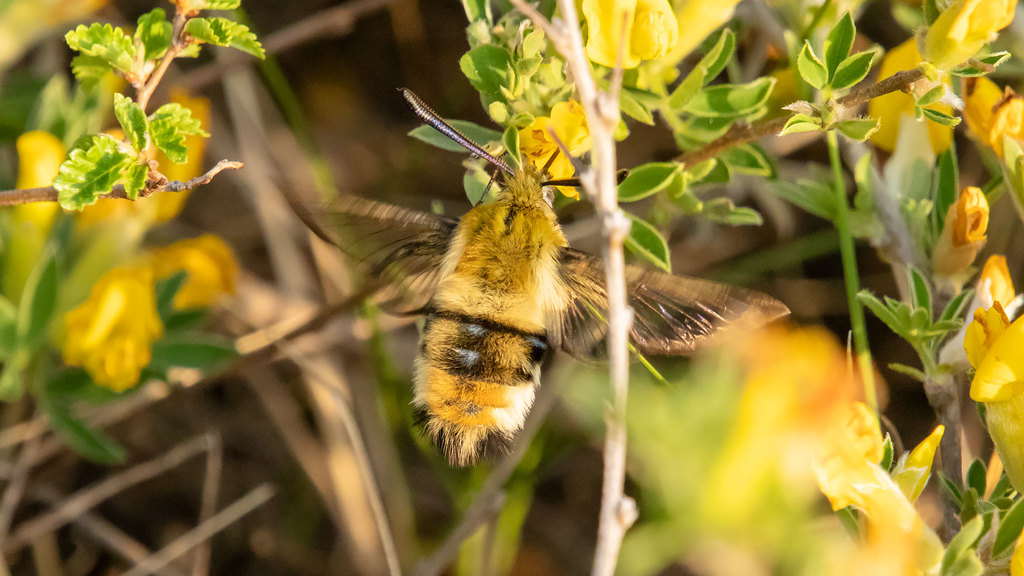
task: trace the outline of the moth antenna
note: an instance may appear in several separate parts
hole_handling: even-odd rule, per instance
[[[550,169],[558,155],[560,151],[557,147],[553,153],[546,162],[541,171],[542,174],[547,174],[549,169]]]
[[[399,88],[399,91],[406,100],[416,115],[423,121],[472,153],[500,169],[509,175],[514,175],[515,171],[505,162],[489,153],[455,128],[449,124],[428,106],[416,95],[410,90],[406,88]]]
[[[474,206],[478,205],[483,202],[483,200],[489,192],[493,184],[495,183],[498,173],[497,171],[492,173],[487,185],[483,194],[478,201]]]

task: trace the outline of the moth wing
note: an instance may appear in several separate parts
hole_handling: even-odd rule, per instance
[[[754,327],[789,314],[788,308],[778,300],[756,291],[695,278],[667,274],[634,266],[625,266],[628,302],[635,312],[630,338],[639,353],[646,355],[688,355],[708,344],[725,328]],[[554,345],[579,358],[600,358],[605,355],[608,307],[604,266],[600,258],[569,248],[563,248],[560,257],[560,276],[568,294],[566,307],[552,320],[547,335]]]
[[[377,202],[353,196],[346,196],[327,207],[328,227],[313,231],[320,237],[335,245],[365,268],[368,281],[381,286],[377,296],[382,306],[390,312],[398,314],[416,313],[427,305],[435,292],[443,259],[458,224],[457,220]]]

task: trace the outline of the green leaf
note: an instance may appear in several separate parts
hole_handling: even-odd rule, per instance
[[[46,402],[50,402],[57,405],[70,405],[76,402],[104,403],[124,398],[125,394],[118,393],[106,388],[101,387],[95,384],[90,376],[84,369],[77,367],[72,367],[60,371],[45,383],[43,394]]]
[[[515,61],[514,66],[517,78],[518,78],[522,81],[529,79],[538,71],[543,61],[542,57],[537,56],[530,58],[523,58]]]
[[[56,258],[52,249],[45,251],[26,281],[20,300],[17,321],[17,339],[23,348],[33,350],[39,345],[45,336],[57,304],[58,271]]]
[[[80,25],[74,30],[68,32],[65,36],[65,40],[70,48],[86,56],[94,57],[93,63],[101,62],[123,74],[131,73],[136,53],[132,40],[121,28],[106,24],[94,23],[89,26]]]
[[[463,73],[477,91],[481,93],[486,103],[497,102],[507,103],[507,99],[501,88],[512,85],[513,75],[513,61],[512,54],[506,49],[500,46],[489,44],[485,44],[473,48],[460,58],[460,67]]]
[[[703,87],[705,79],[705,73],[702,67],[698,66],[693,69],[673,91],[669,99],[669,105],[672,110],[681,110],[700,90]]]
[[[984,521],[981,516],[977,516],[963,526],[961,530],[949,544],[943,556],[940,566],[939,575],[944,576],[979,576],[983,571],[983,567],[974,550],[974,546],[980,535],[984,525]]]
[[[847,58],[853,45],[856,34],[855,26],[851,15],[848,11],[836,24],[829,33],[824,44],[824,63],[828,71],[829,80],[834,80],[840,64]]]
[[[809,42],[805,40],[803,47],[798,55],[797,64],[798,70],[802,78],[814,88],[819,90],[825,87],[828,82],[828,71],[823,62],[815,54]]]
[[[783,128],[779,133],[779,136],[798,133],[808,132],[812,132],[821,130],[821,122],[819,118],[814,117],[798,113],[789,118]]]
[[[524,35],[521,45],[523,58],[529,58],[539,56],[546,47],[547,43],[546,37],[543,31],[539,29],[533,29]]]
[[[975,459],[969,467],[966,476],[966,482],[967,486],[974,489],[979,495],[983,495],[986,490],[986,469],[984,463],[979,459]]]
[[[920,108],[921,113],[927,118],[932,121],[943,126],[954,127],[958,125],[961,121],[961,118],[953,116],[928,108]]]
[[[693,166],[686,166],[685,170],[688,181],[697,182],[703,180],[715,167],[717,163],[717,159],[711,158],[713,159],[706,160]]]
[[[950,70],[951,74],[963,77],[975,77],[984,76],[992,72],[982,67],[976,67],[969,64],[964,66]],[[997,67],[1011,57],[1011,53],[1007,51],[1001,51],[975,59],[982,63],[992,67]]]
[[[970,288],[961,292],[951,299],[944,309],[940,317],[939,321],[955,320],[961,318],[974,293]]]
[[[926,93],[922,95],[915,101],[918,106],[928,106],[937,102],[946,94],[946,86],[943,84],[939,84],[926,92]]]
[[[189,276],[185,270],[179,270],[170,276],[157,281],[155,287],[155,292],[157,309],[161,320],[165,320],[174,313],[173,304],[173,299]]]
[[[880,128],[880,124],[878,120],[871,118],[857,118],[859,119],[844,120],[837,123],[836,128],[845,136],[853,140],[862,142],[867,139]]]
[[[833,190],[825,183],[812,180],[801,180],[795,183],[779,180],[772,183],[774,192],[789,202],[819,217],[832,222],[835,217],[835,203]]]
[[[85,135],[77,141],[66,159],[60,166],[53,185],[58,192],[60,206],[67,210],[80,210],[84,206],[93,204],[99,196],[110,192],[115,184],[121,179],[133,159],[119,148],[118,142],[111,136],[106,134]]]
[[[840,90],[854,86],[863,80],[870,71],[875,58],[878,53],[875,49],[855,54],[847,58],[840,63],[830,83],[833,90]]]
[[[735,49],[735,34],[730,28],[723,28],[713,46],[699,62],[698,67],[704,70],[702,75],[705,83],[710,82],[721,73],[732,57]]]
[[[648,125],[654,125],[654,118],[652,113],[640,99],[628,88],[623,88],[620,92],[620,108],[622,112],[628,116]]]
[[[50,417],[49,425],[56,435],[77,453],[89,459],[99,463],[110,464],[123,462],[125,458],[125,450],[102,431],[91,427],[73,416],[67,406],[60,403],[52,403],[44,402],[43,407]]]
[[[149,118],[150,136],[155,146],[172,161],[178,164],[187,162],[188,149],[185,145],[185,136],[190,135],[200,135],[207,138],[210,134],[203,130],[199,120],[192,117],[191,110],[177,103],[168,103],[157,109]]]
[[[747,84],[738,85],[724,84],[709,86],[697,94],[683,107],[684,111],[699,117],[718,118],[732,118],[748,115],[755,112],[765,104],[775,84],[775,79],[763,77]]]
[[[1000,477],[992,491],[991,496],[993,500],[1006,497],[1013,489],[1010,484],[1009,479],[1004,472]]]
[[[468,199],[471,205],[475,206],[481,202],[487,190],[487,187],[491,180],[490,175],[485,171],[481,169],[471,169],[466,172],[463,178],[463,186]]]
[[[955,203],[957,192],[959,188],[958,162],[954,151],[950,149],[940,155],[936,163],[936,170],[933,177],[933,194],[935,205],[933,212],[933,225],[937,237],[941,232],[949,207]]]
[[[630,202],[639,200],[660,192],[667,187],[673,178],[681,172],[682,165],[672,162],[656,162],[642,165],[630,170],[629,174],[618,186],[618,197],[620,202]]]
[[[765,155],[763,151],[756,146],[751,144],[743,144],[731,148],[719,155],[719,159],[728,164],[735,172],[760,176],[770,176],[773,172],[772,166]]]
[[[888,363],[888,368],[894,372],[905,375],[919,382],[923,383],[927,381],[927,377],[923,371],[915,367],[899,363]]]
[[[144,60],[157,60],[163,57],[172,42],[172,25],[166,18],[166,12],[161,8],[156,8],[139,17],[134,36],[136,44],[142,48]]]
[[[265,51],[253,32],[244,25],[219,16],[212,18],[192,18],[185,24],[185,31],[197,41],[204,42],[219,46],[229,46],[261,59],[265,58]]]
[[[205,9],[214,10],[233,10],[239,8],[241,0],[206,0],[206,5]]]
[[[114,93],[114,113],[128,141],[137,152],[142,152],[147,146],[146,138],[147,122],[144,112],[132,99],[119,93]]]
[[[519,131],[513,126],[507,127],[502,136],[502,141],[508,157],[512,160],[513,167],[518,167],[522,166],[522,162],[520,154]]]
[[[960,508],[963,508],[963,497],[960,489],[955,482],[946,475],[940,471],[938,474],[940,491]]]
[[[21,397],[24,390],[21,374],[21,368],[13,363],[9,363],[0,367],[0,400],[7,402],[12,402],[17,400]]]
[[[896,334],[900,334],[905,332],[906,325],[895,312],[882,302],[868,290],[861,290],[857,295],[857,299]]]
[[[913,266],[908,266],[908,282],[911,288],[911,302],[913,307],[923,309],[929,323],[930,323],[933,316],[932,309],[932,298],[931,289],[928,280],[917,270]]]
[[[91,90],[107,72],[111,71],[111,66],[101,57],[80,54],[72,59],[71,65],[74,76],[84,89]]]
[[[457,120],[446,120],[450,125],[467,138],[482,146],[492,142],[501,142],[503,138],[502,133],[495,130],[483,127],[469,121]],[[408,132],[409,136],[447,151],[468,153],[468,150],[463,147],[432,127],[424,124],[419,126]]]
[[[879,463],[880,467],[887,472],[891,470],[894,456],[894,447],[890,436],[887,432],[883,445],[883,455]]]
[[[149,169],[147,164],[143,164],[135,163],[128,167],[125,177],[124,185],[126,196],[131,200],[136,200],[139,194],[145,187]]]
[[[17,318],[18,312],[14,305],[4,296],[0,295],[0,360],[10,357],[15,348],[17,337]]]
[[[1000,519],[1000,524],[993,545],[992,554],[993,558],[1000,558],[1012,551],[1014,543],[1024,528],[1024,498],[1019,498],[1011,509],[1003,514]]]
[[[625,213],[632,223],[629,235],[625,240],[625,246],[635,253],[643,257],[664,271],[670,272],[671,268],[668,245],[661,233],[646,221],[632,214]]]
[[[761,215],[754,209],[747,207],[737,207],[731,199],[723,197],[719,197],[707,201],[703,203],[702,215],[711,221],[733,226],[746,225],[761,225],[763,222]]]
[[[154,343],[152,349],[152,358],[148,368],[163,373],[171,368],[178,367],[206,370],[237,356],[233,341],[226,338],[209,334],[190,333],[170,335]]]

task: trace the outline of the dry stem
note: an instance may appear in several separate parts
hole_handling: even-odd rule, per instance
[[[701,148],[697,150],[680,155],[677,160],[691,166],[715,157],[725,150],[770,134],[777,134],[789,119],[788,115],[751,124],[741,123],[734,124],[724,135]],[[909,86],[923,77],[923,72],[917,68],[898,72],[875,84],[853,90],[837,100],[838,107],[848,109],[858,106],[874,98],[896,91],[905,91]]]
[[[579,177],[593,202],[602,222],[603,252],[607,278],[608,312],[608,347],[610,379],[613,390],[613,404],[607,416],[602,498],[593,570],[593,576],[609,576],[614,573],[623,536],[635,520],[637,515],[635,502],[624,494],[626,443],[626,403],[628,391],[628,336],[633,319],[627,301],[623,242],[629,232],[630,222],[618,207],[616,188],[616,154],[613,132],[619,120],[618,94],[619,76],[613,77],[609,93],[598,90],[585,52],[574,0],[558,0],[562,19],[548,22],[534,9],[521,0],[513,0],[513,4],[544,30],[553,44],[566,61],[585,112],[592,141],[592,166]]]
[[[144,198],[160,192],[179,192],[192,189],[209,183],[216,175],[225,170],[239,170],[245,165],[240,161],[230,161],[225,159],[218,162],[214,167],[204,174],[184,182],[180,181],[161,181],[147,180],[146,187],[138,193],[138,198]],[[0,207],[12,206],[37,202],[58,202],[58,192],[53,186],[36,188],[0,191]],[[98,196],[101,198],[128,199],[123,184],[114,185],[112,192]]]

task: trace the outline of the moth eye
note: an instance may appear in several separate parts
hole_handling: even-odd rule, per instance
[[[547,203],[549,207],[553,207],[553,203],[555,196],[555,191],[553,187],[543,187],[543,200]]]

